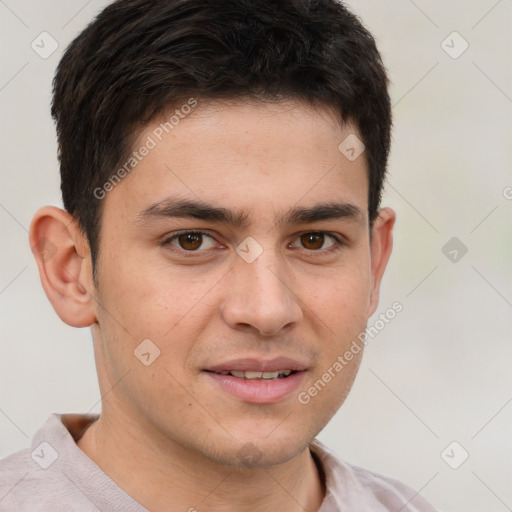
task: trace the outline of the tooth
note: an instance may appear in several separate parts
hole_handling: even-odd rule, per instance
[[[250,371],[246,371],[245,374],[245,378],[248,379],[252,379],[261,378],[263,374],[263,372]],[[240,372],[243,373],[245,372]]]
[[[225,371],[217,372],[223,375],[230,375],[234,376],[238,378],[255,379],[268,379],[268,380],[281,378],[289,376],[293,372],[290,370],[283,370],[271,372],[247,371]]]

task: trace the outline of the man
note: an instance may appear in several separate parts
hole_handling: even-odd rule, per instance
[[[390,143],[391,116],[386,74],[372,36],[343,5],[334,1],[158,0],[118,0],[105,9],[68,47],[55,76],[52,112],[57,124],[64,210],[46,206],[35,214],[29,236],[46,294],[63,322],[76,327],[91,327],[102,400],[101,416],[53,414],[34,437],[31,447],[1,461],[0,510],[205,511],[433,511],[432,507],[405,484],[341,462],[314,438],[343,403],[351,387],[362,356],[366,323],[377,307],[380,282],[391,252],[395,212],[379,206]]]

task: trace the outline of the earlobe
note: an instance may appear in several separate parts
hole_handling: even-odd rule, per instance
[[[94,293],[90,252],[86,238],[81,231],[73,217],[65,211],[55,207],[48,206],[38,210],[33,219],[30,227],[29,238],[30,245],[38,266],[41,282],[47,296],[61,320],[73,327],[86,327],[96,322],[93,293]]]
[[[381,209],[373,227],[371,245],[371,259],[372,285],[368,316],[371,316],[377,308],[379,300],[380,283],[391,254],[393,243],[393,229],[396,218],[395,212],[390,207]]]

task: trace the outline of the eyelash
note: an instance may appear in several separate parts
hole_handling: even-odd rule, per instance
[[[326,249],[314,250],[310,250],[303,248],[303,250],[308,251],[310,256],[324,256],[338,251],[342,249],[346,246],[346,243],[340,235],[327,231],[319,231],[311,230],[302,232],[297,235],[297,239],[306,234],[322,234],[331,238],[334,239],[334,244]],[[199,230],[181,230],[165,238],[161,242],[161,247],[168,246],[173,247],[172,251],[178,252],[187,257],[196,257],[200,254],[206,252],[207,250],[188,251],[184,249],[172,246],[172,242],[182,235],[187,234],[198,234],[215,240],[215,238],[207,232]]]

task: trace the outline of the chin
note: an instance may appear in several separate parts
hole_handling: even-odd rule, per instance
[[[246,435],[238,438],[234,437],[222,445],[221,443],[217,444],[211,457],[215,462],[232,467],[243,469],[259,468],[270,467],[286,463],[304,451],[307,447],[310,440],[305,438],[303,434],[302,438],[293,437],[290,432],[283,431],[281,436],[251,437]]]

